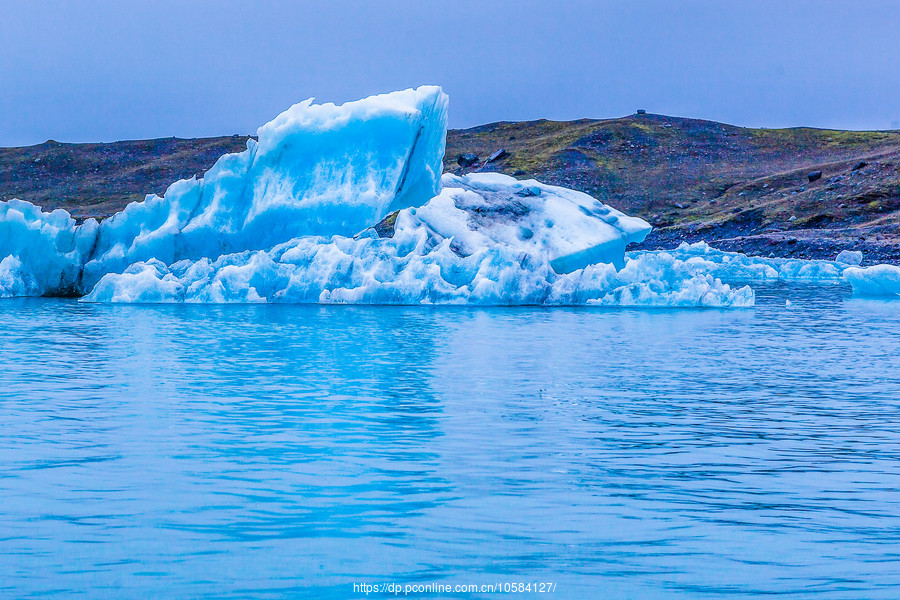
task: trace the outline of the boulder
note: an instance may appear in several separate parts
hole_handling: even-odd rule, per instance
[[[835,259],[836,262],[852,266],[858,266],[861,264],[863,257],[863,253],[859,251],[842,250]]]
[[[492,153],[487,160],[488,163],[490,163],[500,159],[506,157],[508,153],[505,149],[499,149]]]
[[[477,163],[479,158],[476,154],[472,153],[464,153],[458,155],[456,161],[459,166],[465,168],[469,167]]]
[[[810,183],[818,180],[821,179],[822,175],[822,171],[818,170],[817,171],[813,171],[809,173],[808,172],[807,178]]]

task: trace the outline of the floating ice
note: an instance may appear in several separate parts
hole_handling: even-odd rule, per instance
[[[453,237],[457,246],[464,252],[471,252],[488,240],[524,251],[546,253],[555,272],[566,273],[597,263],[612,263],[619,267],[624,266],[624,254],[627,244],[642,241],[652,228],[642,219],[630,217],[581,192],[556,186],[545,185],[533,180],[519,181],[503,174],[485,173],[460,177],[448,174],[442,177],[443,192],[441,196],[431,201],[416,214],[432,228],[447,237]]]
[[[724,280],[733,281],[753,281],[790,280],[829,283],[838,283],[842,281],[842,274],[848,265],[829,261],[754,257],[739,253],[722,251],[713,248],[703,241],[692,244],[682,243],[676,250],[667,251],[684,262],[685,267],[693,272],[702,272]],[[631,256],[638,256],[646,252],[633,252]]]
[[[845,270],[843,274],[844,279],[851,284],[854,294],[862,296],[880,296],[895,297],[900,296],[900,267],[883,264],[865,268],[851,267]]]
[[[900,267],[885,264],[864,268],[847,266],[850,262],[751,257],[740,253],[726,252],[714,249],[704,242],[692,244],[682,244],[670,253],[682,260],[685,273],[705,273],[725,281],[739,282],[775,280],[802,281],[821,283],[835,283],[846,282],[851,284],[854,295],[892,297],[900,296]],[[842,251],[838,256],[850,261],[862,260],[862,252]],[[634,251],[630,256],[637,257],[650,253]]]

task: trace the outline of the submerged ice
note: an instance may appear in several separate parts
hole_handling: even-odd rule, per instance
[[[876,267],[862,269],[852,252],[832,261],[778,261],[716,251],[701,243],[668,252],[624,252],[628,243],[642,241],[651,228],[645,221],[626,215],[581,192],[491,173],[441,176],[447,121],[447,97],[438,87],[426,86],[340,105],[300,102],[260,128],[244,152],[222,156],[203,178],[177,181],[161,196],[151,195],[101,223],[91,219],[78,226],[65,211],[45,212],[25,201],[0,202],[0,296],[79,295],[92,302],[256,302],[409,304],[711,306],[752,306],[755,294],[742,282],[783,278],[850,282],[858,293],[897,295],[900,269]],[[741,281],[735,288],[722,280]]]

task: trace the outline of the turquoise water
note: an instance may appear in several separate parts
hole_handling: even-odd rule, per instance
[[[353,583],[438,583],[556,582],[555,598],[739,598],[775,594],[791,597],[896,598],[900,576],[900,303],[851,300],[845,287],[775,286],[758,290],[758,307],[749,310],[491,309],[285,306],[103,306],[56,300],[5,300],[0,307],[0,598],[200,598],[365,597]]]

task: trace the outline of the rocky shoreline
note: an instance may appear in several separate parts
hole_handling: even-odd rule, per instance
[[[895,228],[857,228],[831,229],[824,236],[822,230],[813,229],[770,232],[722,237],[702,233],[663,229],[654,229],[642,243],[629,245],[628,250],[663,250],[676,248],[682,243],[693,243],[704,241],[716,249],[755,256],[820,260],[832,260],[843,250],[859,251],[863,253],[863,266],[883,263],[900,265],[900,241]]]

